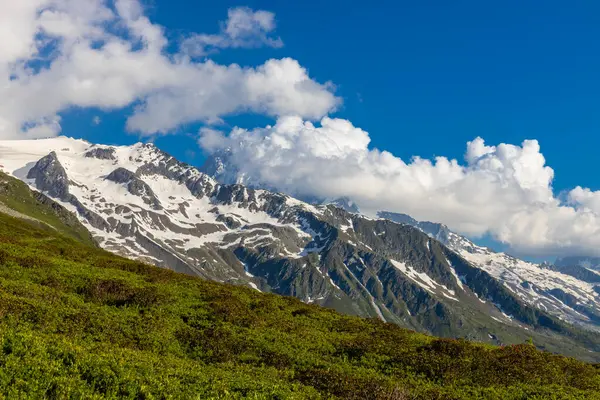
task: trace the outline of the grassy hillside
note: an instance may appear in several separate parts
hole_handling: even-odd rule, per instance
[[[272,399],[469,399],[535,399],[600,398],[600,368],[571,359],[540,352],[528,344],[499,348],[462,341],[432,338],[375,320],[360,319],[302,303],[296,299],[258,293],[251,289],[210,282],[120,258],[62,235],[52,229],[43,229],[0,213],[0,393],[7,398],[36,398],[227,399],[231,398]]]
[[[28,218],[30,222],[35,222],[42,229],[52,229],[90,245],[94,245],[93,239],[88,231],[79,221],[76,216],[57,203],[41,193],[31,191],[25,183],[0,171],[0,211],[6,212],[10,212],[15,215],[19,215],[24,218]]]

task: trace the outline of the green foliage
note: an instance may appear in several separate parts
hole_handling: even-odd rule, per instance
[[[295,299],[262,293],[243,287],[229,286],[179,274],[115,256],[49,230],[0,214],[0,395],[11,398],[248,399],[558,399],[600,398],[600,370],[597,366],[536,350],[532,344],[503,347],[493,347],[460,340],[436,339],[379,321],[341,315],[331,310],[305,304]]]
[[[39,222],[38,225],[41,229],[51,229],[90,245],[95,245],[90,234],[84,226],[78,221],[77,217],[60,205],[44,195],[40,193],[31,191],[26,184],[21,181],[0,171],[0,206],[3,204],[12,210]]]

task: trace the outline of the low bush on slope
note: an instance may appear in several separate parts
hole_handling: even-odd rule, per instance
[[[219,284],[126,260],[60,235],[52,230],[43,230],[0,213],[0,393],[7,398],[40,398],[227,399],[231,398],[272,399],[559,399],[600,398],[600,371],[598,367],[560,356],[539,352],[531,344],[497,348],[457,340],[437,339],[412,332],[391,324],[341,315],[333,311],[305,304],[295,299],[259,293],[251,289]]]

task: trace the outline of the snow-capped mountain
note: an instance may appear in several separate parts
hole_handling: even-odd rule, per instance
[[[180,162],[153,145],[113,146],[94,145],[81,140],[60,137],[51,139],[24,141],[0,141],[0,164],[5,172],[19,178],[75,213],[101,246],[107,250],[178,271],[220,281],[250,286],[258,290],[292,296],[349,313],[378,318],[414,329],[444,336],[463,337],[496,343],[523,342],[530,337],[550,350],[582,354],[600,350],[600,344],[578,330],[556,318],[591,326],[591,318],[575,307],[591,308],[600,296],[591,285],[581,286],[576,278],[528,264],[481,248],[435,224],[414,227],[406,221],[392,222],[389,217],[372,219],[330,204],[315,206],[282,194],[237,184],[223,184],[195,168]],[[571,308],[557,291],[553,296],[545,293],[557,288],[577,300]],[[565,313],[558,313],[559,307],[565,307]]]
[[[593,271],[594,261],[586,258],[571,258],[561,259],[554,265],[537,264],[525,261],[500,252],[495,252],[485,247],[478,246],[467,238],[451,231],[443,224],[416,221],[407,215],[387,212],[379,212],[380,217],[414,226],[443,243],[474,265],[488,273],[500,282],[522,301],[531,306],[548,312],[560,319],[596,330],[600,329],[600,275]],[[573,264],[587,269],[587,275],[582,272],[575,274],[568,271]]]

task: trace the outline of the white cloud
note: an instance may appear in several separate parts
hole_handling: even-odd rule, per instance
[[[371,213],[381,210],[404,212],[420,219],[446,223],[453,229],[474,236],[490,233],[519,252],[531,255],[577,253],[600,253],[600,193],[578,188],[568,193],[566,202],[560,201],[554,194],[551,186],[554,172],[546,163],[537,140],[526,140],[519,146],[505,144],[488,147],[480,137],[468,143],[464,163],[443,157],[428,160],[416,157],[408,163],[388,152],[369,148],[369,134],[345,120],[324,118],[318,127],[297,117],[282,117],[275,126],[250,130],[236,128],[227,135],[212,130],[201,132],[199,143],[209,152],[230,148],[232,166],[246,181],[259,182],[296,195],[329,198],[347,196],[355,200],[362,210]]]
[[[227,22],[223,23],[219,34],[195,34],[184,40],[181,46],[183,52],[193,57],[201,57],[224,48],[253,48],[265,46],[278,48],[283,46],[282,40],[278,37],[274,37],[270,36],[276,28],[275,17],[273,13],[264,10],[254,11],[246,6],[229,9]]]
[[[220,65],[211,61],[195,62],[184,54],[168,54],[165,50],[168,44],[163,27],[152,23],[145,15],[139,0],[21,0],[16,2],[0,1],[0,35],[5,39],[0,42],[0,138],[45,136],[60,133],[59,114],[69,107],[97,107],[108,110],[124,108],[133,104],[137,106],[127,125],[130,130],[144,134],[167,133],[181,124],[198,121],[211,122],[233,113],[251,112],[277,116],[293,113],[309,119],[318,119],[337,107],[340,101],[332,92],[332,86],[312,80],[305,69],[292,59],[270,60],[256,68],[244,68],[237,65]],[[232,39],[246,41],[272,31],[275,27],[273,14],[245,9],[230,10],[229,20],[224,31]]]
[[[100,125],[102,121],[101,117],[97,116],[96,116],[92,118],[92,124],[98,126],[96,125]]]
[[[243,68],[237,65],[222,66],[209,61],[199,64],[183,63],[172,69],[176,73],[171,84],[166,84],[159,90],[155,90],[147,96],[144,103],[128,121],[128,129],[148,134],[159,132],[165,133],[182,124],[200,120],[209,123],[216,121],[223,115],[245,112],[252,112],[275,116],[298,113],[309,119],[317,119],[336,108],[339,101],[330,91],[329,85],[322,85],[312,80],[305,69],[295,60],[288,58],[278,60],[270,60],[256,68]]]

